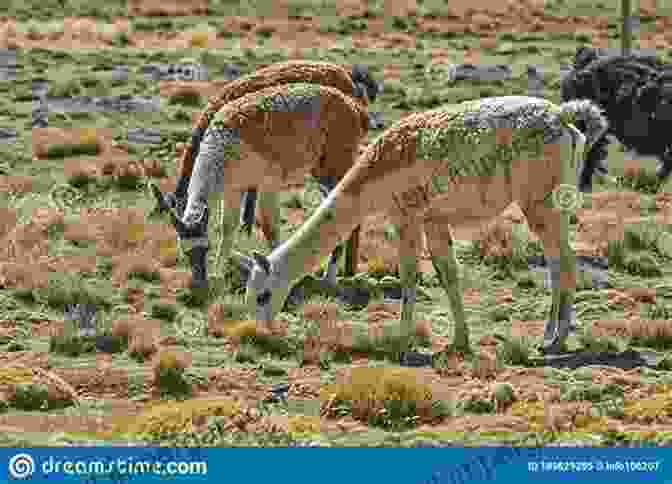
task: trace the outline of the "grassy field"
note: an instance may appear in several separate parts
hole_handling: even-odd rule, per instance
[[[366,285],[375,295],[366,308],[343,307],[324,294],[312,294],[304,304],[279,315],[275,335],[260,330],[244,311],[238,273],[230,268],[212,275],[213,287],[206,301],[195,300],[185,288],[191,275],[167,221],[148,217],[154,206],[146,183],[154,178],[166,189],[175,187],[177,144],[188,141],[193,120],[215,88],[201,82],[186,96],[176,96],[173,83],[149,81],[138,72],[142,65],[192,59],[207,65],[211,80],[221,78],[231,62],[244,73],[291,57],[368,65],[385,90],[370,110],[381,113],[387,127],[409,113],[477,97],[527,93],[527,64],[541,66],[548,100],[559,101],[560,64],[571,63],[577,45],[619,46],[618,2],[549,1],[541,11],[528,7],[496,17],[450,17],[445,1],[419,1],[413,15],[385,15],[395,2],[364,2],[356,8],[327,1],[250,2],[210,1],[208,15],[169,17],[127,15],[126,1],[10,1],[0,41],[20,48],[17,80],[0,83],[0,126],[17,128],[17,143],[0,145],[0,445],[60,445],[98,441],[149,441],[166,445],[251,445],[414,446],[440,443],[546,445],[568,442],[596,445],[668,444],[672,423],[671,363],[667,351],[672,345],[672,252],[669,226],[672,198],[664,189],[655,194],[650,182],[653,160],[633,160],[614,143],[609,158],[611,180],[602,180],[572,225],[572,240],[578,253],[608,257],[609,285],[598,291],[582,276],[576,298],[580,327],[568,342],[569,349],[649,351],[656,354],[659,367],[628,370],[592,366],[571,371],[539,367],[535,362],[550,298],[541,275],[527,270],[527,256],[540,254],[540,246],[514,207],[487,228],[459,227],[458,257],[463,268],[465,298],[475,354],[472,359],[438,362],[435,368],[406,368],[398,365],[397,304],[382,299],[383,288],[398,285],[394,231],[384,218],[372,217],[363,228],[358,277],[343,283]],[[48,78],[53,96],[161,95],[160,112],[143,114],[49,113],[49,129],[31,129],[31,78]],[[423,260],[416,346],[422,351],[439,351],[452,337],[452,315],[429,260]],[[97,352],[91,342],[68,338],[65,304],[92,300],[99,309],[98,322],[118,351],[112,355]],[[318,204],[318,189],[311,179],[305,186],[283,192],[283,239],[291,235]],[[508,64],[514,73],[510,81],[446,83],[446,63]],[[670,59],[664,19],[643,16],[638,47],[657,47],[661,58]],[[163,139],[159,146],[127,144],[126,130],[138,127],[159,128]],[[259,234],[237,240],[238,251],[267,250]],[[130,66],[127,81],[113,80],[108,71],[115,65]],[[288,383],[287,400],[272,400],[273,388]],[[372,130],[368,142],[383,131]],[[89,18],[73,24],[72,16]]]

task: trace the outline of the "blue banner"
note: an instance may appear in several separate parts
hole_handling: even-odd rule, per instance
[[[95,482],[211,482],[253,484],[259,483],[326,484],[446,484],[536,481],[543,480],[544,484],[567,482],[613,483],[638,481],[659,483],[672,481],[672,448],[507,448],[503,447],[407,449],[385,448],[368,449],[340,448],[231,448],[186,449],[134,447],[92,447],[80,448],[0,448],[0,482]]]

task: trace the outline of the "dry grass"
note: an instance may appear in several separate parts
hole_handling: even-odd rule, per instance
[[[216,36],[216,32],[200,31],[192,31],[187,34],[187,42],[189,47],[196,48],[206,48],[212,41]]]
[[[72,128],[68,129],[60,128],[48,127],[46,128],[35,128],[32,132],[32,145],[33,155],[39,159],[47,158],[51,153],[64,147],[81,146],[96,146],[98,153],[104,153],[110,149],[113,135],[112,131],[108,129],[78,128]]]
[[[629,422],[646,424],[649,425],[667,421],[672,415],[672,391],[667,387],[660,387],[654,394],[647,398],[626,402],[624,409],[625,420]]]
[[[16,225],[16,213],[7,210],[4,215],[3,231],[7,230],[4,237],[0,238],[0,283],[3,287],[32,288],[43,287],[47,284],[50,271],[54,269],[54,263],[56,259],[51,256],[48,245],[48,233],[52,227],[63,224],[63,214],[60,210],[49,208],[38,208],[34,213],[29,222]]]
[[[96,251],[101,255],[114,257],[115,275],[117,281],[123,280],[134,268],[144,268],[155,271],[162,267],[173,267],[177,260],[177,245],[174,234],[168,224],[162,223],[145,223],[145,213],[136,209],[102,209],[90,211],[81,215],[79,221],[66,224],[64,234],[66,240],[96,241]]]
[[[592,431],[603,432],[607,430],[609,425],[607,418],[594,416],[591,412],[592,402],[584,402],[552,403],[548,401],[536,400],[538,401],[523,401],[514,403],[511,408],[511,415],[524,417],[529,420],[531,431],[575,431],[579,430],[591,432]]]
[[[119,424],[119,430],[133,433],[146,434],[157,436],[174,433],[194,432],[206,425],[208,417],[216,416],[233,418],[246,415],[245,408],[239,401],[227,398],[221,399],[201,399],[182,402],[170,402],[156,405],[143,412],[129,423],[127,418]]]
[[[148,331],[146,332],[140,332],[135,334],[130,341],[128,348],[129,354],[144,361],[155,355],[159,350],[157,335],[152,331]]]
[[[111,334],[116,337],[124,339],[130,343],[137,338],[144,341],[157,341],[160,334],[161,322],[153,319],[148,319],[139,315],[113,320],[111,328]]]
[[[29,193],[33,191],[34,181],[32,177],[26,176],[18,176],[12,175],[10,176],[0,175],[0,192],[19,193]]]
[[[187,353],[174,350],[161,350],[156,356],[153,362],[153,370],[155,378],[158,378],[161,372],[168,370],[174,370],[183,371],[191,365],[191,356]]]
[[[344,381],[323,388],[320,395],[321,405],[321,415],[332,416],[339,401],[349,404],[353,418],[367,422],[380,418],[382,414],[389,412],[391,405],[408,405],[407,409],[421,422],[430,422],[436,420],[433,410],[434,395],[430,386],[419,381],[417,373],[413,369],[405,368],[358,367],[352,369]]]

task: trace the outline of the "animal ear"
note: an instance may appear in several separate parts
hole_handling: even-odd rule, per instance
[[[255,251],[254,253],[253,251],[253,257],[257,265],[258,265],[265,271],[267,275],[270,275],[271,269],[270,263],[266,257],[259,253]]]

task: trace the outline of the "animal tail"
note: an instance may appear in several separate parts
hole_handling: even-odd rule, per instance
[[[592,146],[597,140],[601,138],[608,129],[609,124],[600,107],[592,101],[587,99],[580,99],[576,100],[571,100],[560,104],[561,116],[577,127],[586,137],[586,142],[588,147]]]

